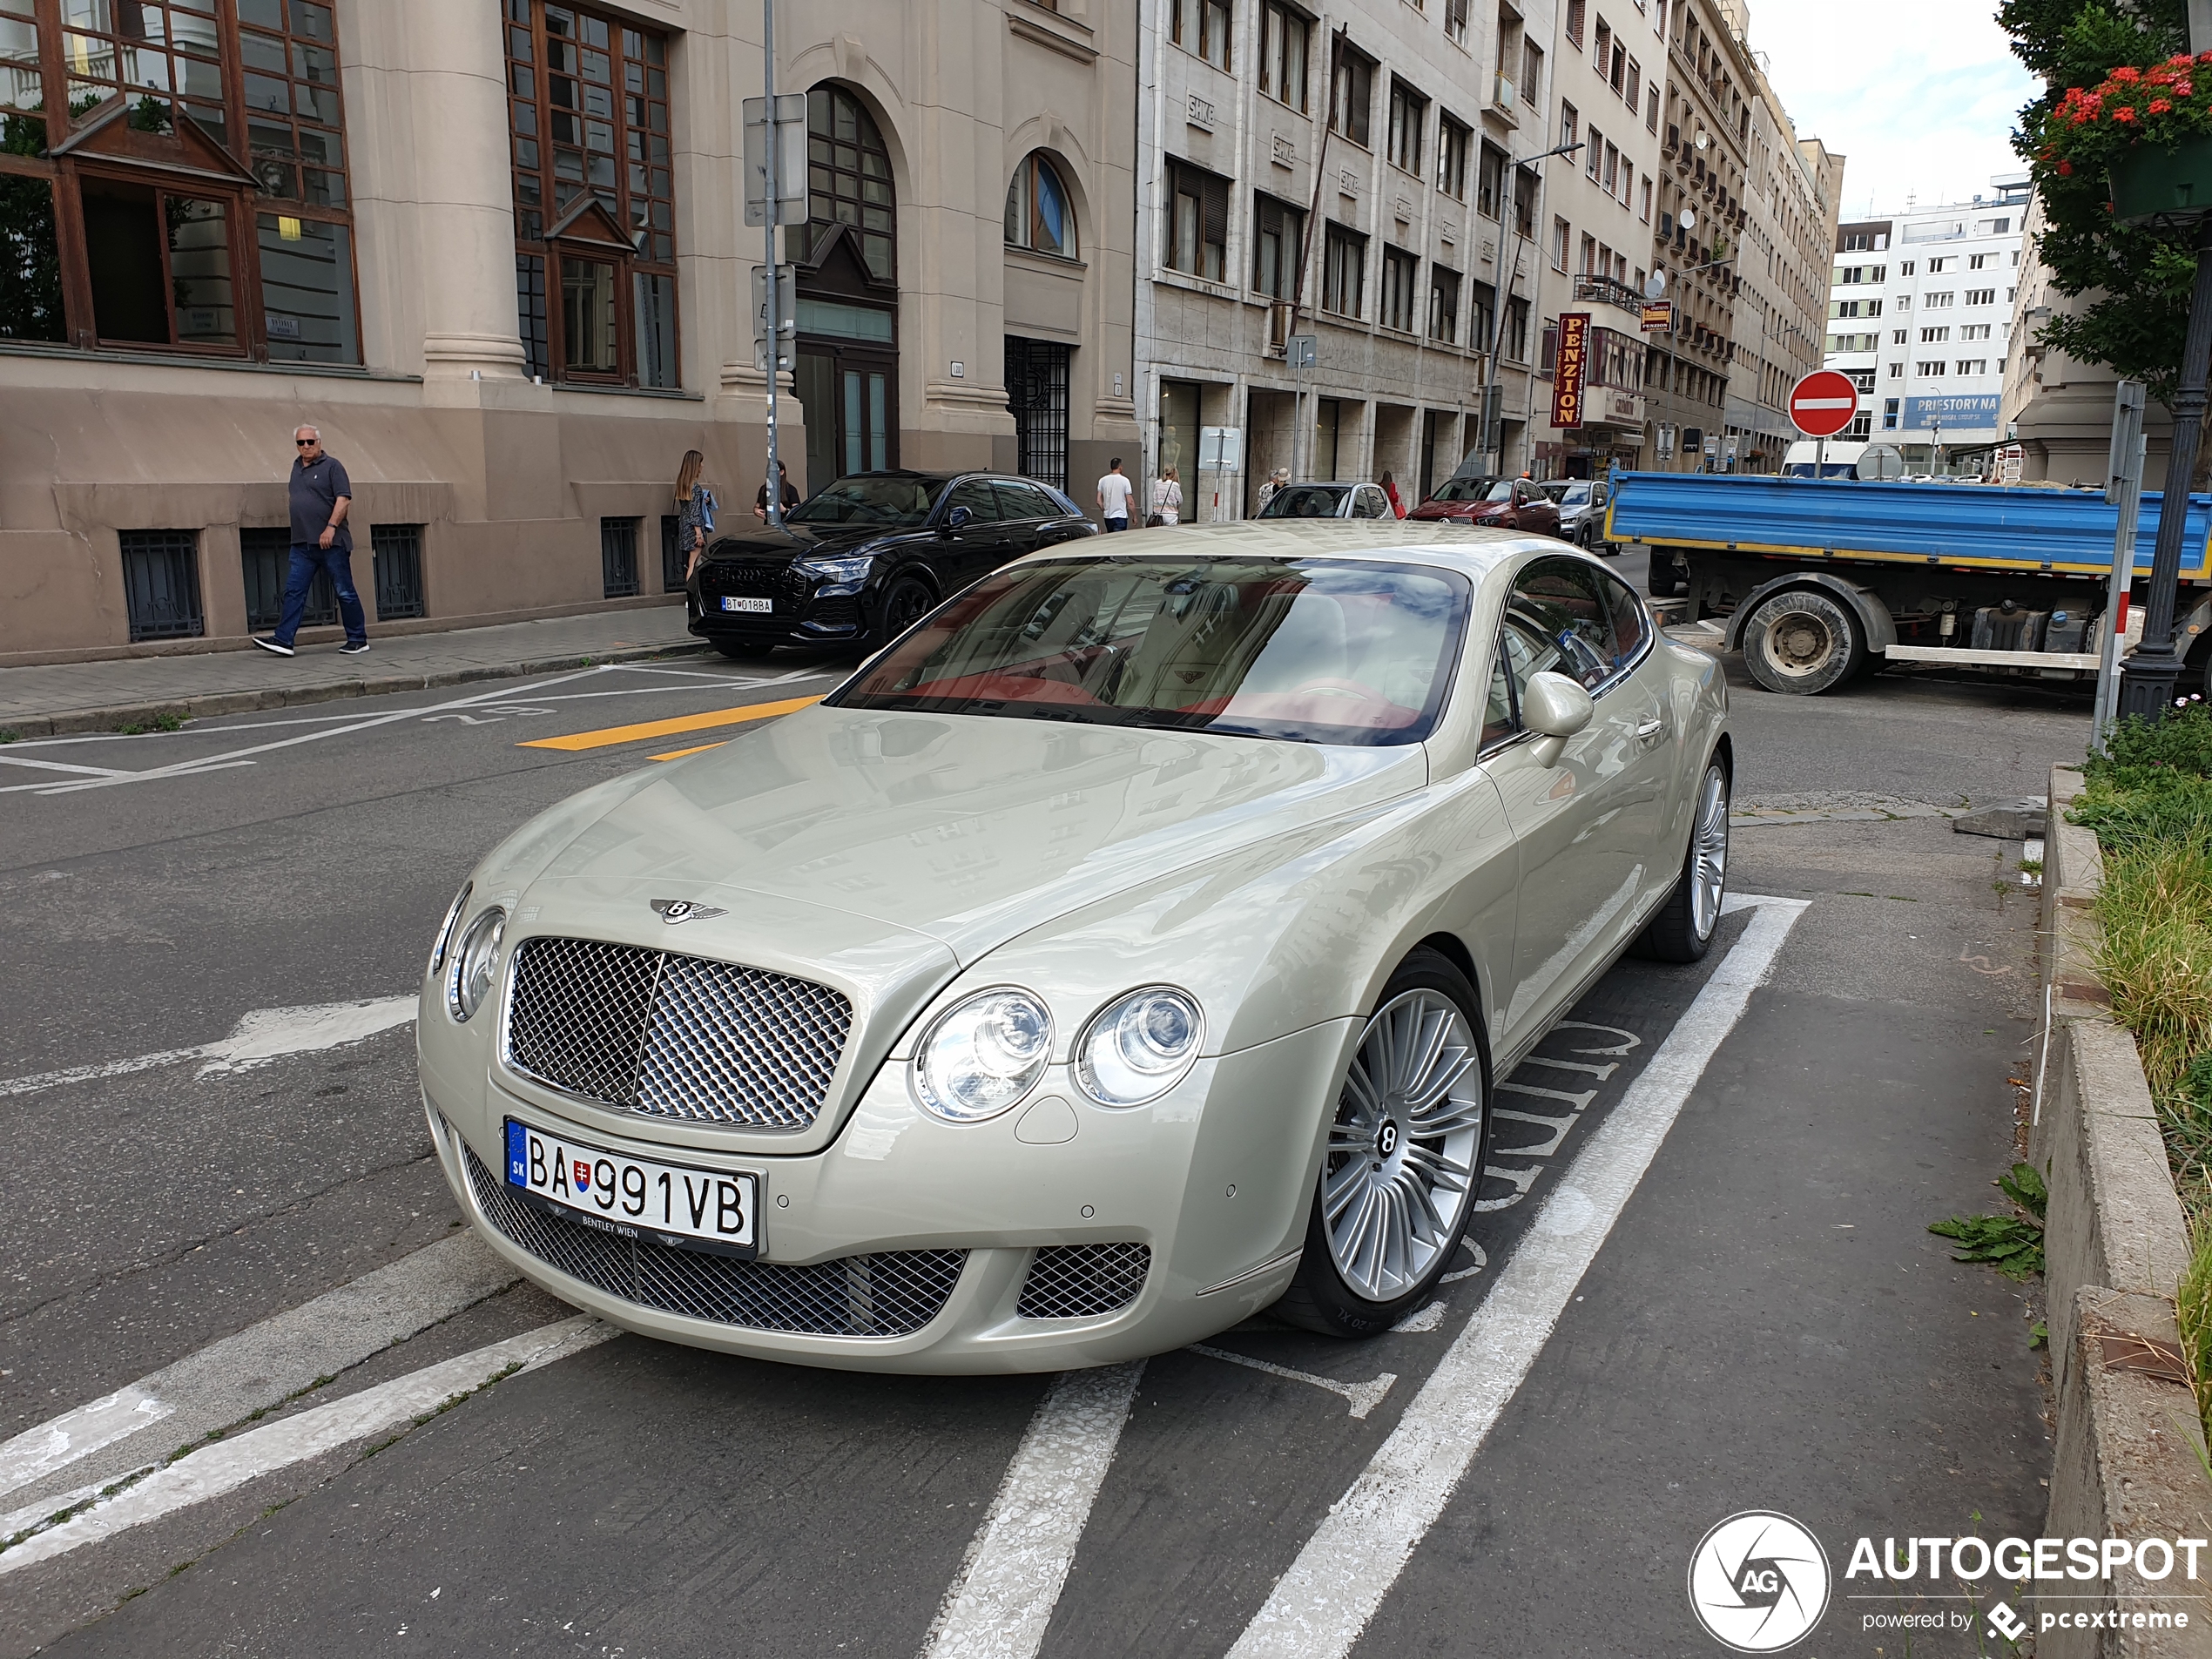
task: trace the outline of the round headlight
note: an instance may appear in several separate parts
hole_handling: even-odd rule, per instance
[[[428,968],[428,977],[435,978],[443,966],[453,941],[453,938],[472,892],[472,884],[465,882],[450,906],[435,934]]]
[[[912,1067],[916,1093],[930,1112],[952,1122],[974,1122],[995,1116],[1016,1104],[1038,1082],[1049,1063],[1053,1045],[1050,1011],[1035,995],[1015,988],[997,988],[972,995],[947,1011],[934,1022],[918,1047]]]
[[[506,912],[496,905],[483,910],[469,924],[454,952],[447,985],[447,999],[449,1014],[457,1022],[466,1022],[479,1009],[492,988],[496,957],[502,940]]]
[[[1076,1071],[1082,1089],[1094,1099],[1108,1106],[1134,1106],[1158,1098],[1182,1079],[1198,1057],[1204,1037],[1203,1015],[1194,998],[1174,988],[1156,985],[1130,992],[1100,1011],[1089,1024],[1076,1044]]]

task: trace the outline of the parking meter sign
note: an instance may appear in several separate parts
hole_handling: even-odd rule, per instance
[[[1832,437],[1851,424],[1858,411],[1858,389],[1848,375],[1831,370],[1821,370],[1804,376],[1792,388],[1788,410],[1796,427],[1809,438]]]

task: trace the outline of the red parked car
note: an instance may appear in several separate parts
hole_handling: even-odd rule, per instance
[[[1406,516],[1413,520],[1446,520],[1515,529],[1554,536],[1560,534],[1560,514],[1557,507],[1531,479],[1489,476],[1455,476],[1439,487],[1433,495]]]

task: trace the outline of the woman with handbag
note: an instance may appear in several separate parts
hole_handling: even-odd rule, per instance
[[[1163,469],[1153,486],[1151,526],[1171,527],[1179,524],[1184,499],[1177,468],[1168,467]]]
[[[700,481],[705,458],[701,452],[691,448],[683,456],[674,489],[678,512],[678,546],[686,554],[685,580],[687,583],[703,555],[709,536],[714,533],[716,504],[712,491]]]

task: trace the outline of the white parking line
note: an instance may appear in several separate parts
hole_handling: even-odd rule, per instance
[[[418,999],[408,995],[341,1003],[256,1010],[243,1015],[228,1036],[210,1043],[0,1080],[0,1098],[37,1092],[61,1085],[110,1078],[197,1058],[206,1062],[199,1075],[203,1077],[249,1069],[292,1054],[320,1051],[358,1041],[414,1020]]]
[[[921,1659],[1028,1659],[1038,1651],[1093,1504],[1112,1459],[1145,1364],[1141,1360],[1096,1370],[1059,1373],[1048,1390],[926,1637]]]
[[[1346,1400],[1352,1418],[1366,1419],[1399,1379],[1396,1373],[1385,1372],[1368,1383],[1349,1384],[1202,1344],[1190,1344],[1188,1351],[1291,1380],[1299,1381],[1340,1396]],[[1435,1304],[1434,1308],[1440,1310],[1444,1305]],[[1434,1328],[1433,1325],[1416,1329]]]
[[[1757,914],[1647,1065],[1593,1135],[1465,1327],[1361,1474],[1332,1508],[1231,1650],[1230,1659],[1332,1659],[1348,1653],[1451,1495],[1486,1437],[1523,1380],[1706,1067],[1767,976],[1805,901],[1758,898]]]
[[[1,1576],[231,1492],[277,1469],[300,1463],[405,1424],[516,1371],[537,1368],[619,1334],[616,1329],[589,1316],[580,1316],[496,1343],[188,1453],[0,1554]]]

